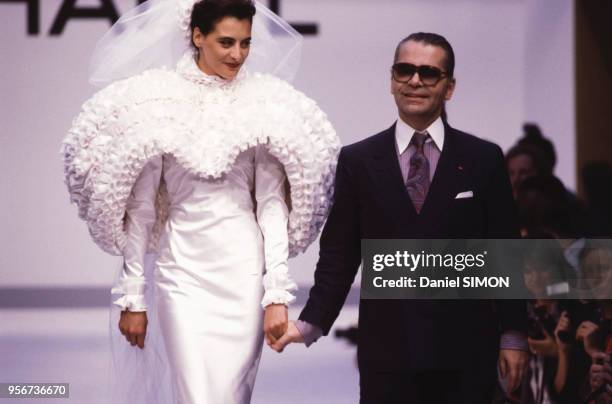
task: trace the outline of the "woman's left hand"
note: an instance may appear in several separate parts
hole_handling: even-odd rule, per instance
[[[267,343],[270,345],[274,344],[277,340],[285,334],[288,326],[288,310],[286,305],[282,304],[271,304],[265,307],[264,324],[264,331]]]

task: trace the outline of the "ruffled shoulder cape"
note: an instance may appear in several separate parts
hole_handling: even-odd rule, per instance
[[[334,171],[340,142],[327,117],[313,101],[287,83],[270,75],[241,73],[237,78],[229,82],[202,73],[191,57],[186,56],[179,63],[176,71],[161,69],[149,70],[131,78],[110,85],[96,94],[83,105],[83,110],[75,119],[62,145],[66,182],[72,202],[78,206],[79,217],[86,221],[92,238],[105,252],[121,256],[126,240],[124,221],[126,203],[136,179],[148,160],[163,154],[172,154],[180,164],[195,174],[205,178],[218,178],[229,171],[239,153],[261,144],[284,165],[289,187],[289,255],[293,256],[305,250],[316,237],[327,215],[331,201]],[[163,183],[156,199],[157,218],[149,248],[154,251],[167,214],[168,203]]]

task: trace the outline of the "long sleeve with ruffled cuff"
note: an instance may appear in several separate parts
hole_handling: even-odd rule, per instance
[[[144,295],[146,284],[144,262],[150,235],[156,220],[156,211],[155,202],[162,173],[162,157],[158,156],[147,163],[143,169],[133,187],[126,206],[125,227],[126,225],[127,242],[123,251],[123,268],[116,283],[111,291],[112,294],[121,294],[122,296],[112,302],[119,307],[123,310],[128,310],[132,312],[141,312],[147,309]]]
[[[286,177],[282,164],[262,146],[257,146],[255,158],[255,186],[256,214],[258,223],[264,239],[264,252],[266,272],[263,279],[263,283],[265,291],[262,301],[262,308],[272,304],[283,304],[288,305],[295,300],[295,296],[289,292],[297,290],[297,284],[289,277],[287,261],[289,252],[287,227],[288,217],[288,210],[286,202],[286,191],[285,187]]]

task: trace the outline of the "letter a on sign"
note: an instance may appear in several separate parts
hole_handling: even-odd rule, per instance
[[[100,7],[77,7],[76,4],[77,0],[64,0],[60,9],[53,23],[49,33],[51,35],[60,35],[63,31],[69,19],[77,18],[82,19],[108,19],[112,25],[118,20],[119,16],[117,11],[112,1],[110,0],[100,0]]]

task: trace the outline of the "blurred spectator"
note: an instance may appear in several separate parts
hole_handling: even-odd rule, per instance
[[[590,369],[590,375],[589,379],[591,392],[587,400],[595,404],[608,404],[612,403],[612,355],[600,352],[595,355],[593,363]]]
[[[612,366],[609,361],[612,354],[611,324],[612,320],[612,243],[605,240],[586,240],[587,236],[612,237],[612,166],[607,163],[593,163],[585,165],[582,174],[588,211],[553,173],[556,162],[554,143],[544,137],[536,124],[524,124],[524,136],[507,152],[506,161],[518,209],[522,237],[540,239],[525,255],[524,275],[525,285],[535,298],[528,304],[529,324],[528,342],[532,355],[519,397],[500,396],[495,403],[554,404],[612,404]],[[584,300],[569,300],[559,293],[580,291]]]
[[[519,184],[526,179],[535,176],[544,176],[553,175],[554,169],[556,162],[556,155],[554,147],[550,140],[544,138],[538,126],[534,124],[526,123],[523,127],[524,135],[518,141],[506,154],[506,161],[508,172],[515,198]]]
[[[542,175],[528,178],[521,182],[517,190],[517,206],[519,210],[519,223],[523,236],[528,236],[532,231],[548,233],[557,239],[578,239],[584,236],[585,232],[583,223],[584,210],[579,206],[574,204],[561,181],[557,177],[550,175]]]
[[[612,317],[612,242],[605,240],[583,240],[584,245],[578,256],[581,276],[578,283],[587,301],[568,300],[555,292],[568,290],[557,286],[569,280],[564,277],[573,274],[563,248],[564,244],[548,239],[568,232],[563,226],[551,226],[560,233],[550,233],[534,227],[529,229],[530,236],[537,239],[524,254],[524,276],[526,288],[536,297],[528,305],[529,322],[528,341],[531,353],[528,371],[524,377],[519,396],[498,398],[494,403],[553,404],[611,403],[612,394],[609,383],[612,378],[612,367],[608,362],[612,348],[610,333]],[[551,189],[559,191],[558,183]]]
[[[554,170],[557,159],[555,148],[553,143],[548,138],[544,137],[539,127],[533,123],[525,123],[523,126],[523,135],[511,149],[507,152],[506,157],[507,168],[515,197],[517,197],[518,187],[522,181],[533,176],[554,176]],[[582,210],[582,205],[574,193],[563,186],[564,191],[566,194],[566,199],[574,210]]]
[[[580,206],[572,202],[571,196],[567,192],[559,179],[551,175],[529,177],[519,185],[517,196],[517,202],[521,232],[524,237],[534,238],[534,234],[545,233],[556,239],[563,249],[563,255],[572,270],[567,273],[567,280],[571,287],[575,287],[579,277],[579,256],[585,242],[584,211]]]
[[[531,353],[528,369],[523,379],[520,397],[506,401],[527,404],[551,404],[569,402],[577,395],[567,390],[572,340],[561,336],[570,332],[570,321],[566,312],[558,301],[551,298],[555,291],[554,286],[563,283],[567,285],[565,278],[567,271],[562,249],[558,243],[545,234],[537,234],[538,241],[534,239],[524,257],[524,273],[525,285],[535,298],[528,305],[528,342]]]
[[[612,301],[612,270],[612,240],[588,240],[580,256],[581,274],[581,284],[583,291],[583,297],[587,299],[594,299],[605,309],[612,310],[609,305]],[[612,311],[607,314],[612,318]]]
[[[524,136],[518,140],[517,145],[526,147],[530,147],[539,150],[543,159],[540,163],[543,168],[542,174],[553,174],[556,163],[556,152],[553,143],[548,139],[544,137],[538,125],[533,123],[524,123],[523,128]]]
[[[516,199],[518,186],[521,182],[530,177],[550,174],[544,164],[545,158],[541,151],[533,147],[526,145],[515,145],[506,153],[506,164],[515,199]]]
[[[585,351],[591,358],[588,381],[585,391],[586,401],[599,404],[600,403],[612,403],[612,367],[610,361],[610,357],[612,353],[612,242],[608,240],[589,240],[585,246],[580,256],[581,274],[581,291],[585,298],[591,299],[599,309],[597,317],[584,320],[577,326],[576,339],[582,342]]]
[[[537,234],[532,233],[529,237],[534,239],[528,244],[528,248],[523,255],[523,274],[525,285],[528,290],[535,300],[548,301],[555,298],[562,297],[567,294],[567,287],[557,287],[561,284],[567,285],[567,277],[570,270],[566,261],[563,255],[563,251],[559,243],[548,234],[543,233]],[[549,332],[555,327],[550,327]]]

